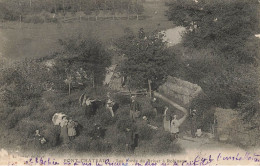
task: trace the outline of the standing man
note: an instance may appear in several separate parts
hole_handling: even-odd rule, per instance
[[[131,99],[132,100],[130,106],[130,116],[131,120],[135,122],[136,118],[138,118],[140,115],[140,111],[139,104],[136,100],[136,96],[132,96]]]
[[[177,121],[177,115],[175,115],[174,114],[173,119],[171,122],[171,132],[173,140],[177,139],[178,138],[179,130],[180,123],[178,119]]]
[[[191,132],[192,138],[195,138],[196,137],[197,125],[197,111],[194,109],[191,113]]]

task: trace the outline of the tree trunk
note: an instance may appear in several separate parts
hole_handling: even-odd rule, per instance
[[[22,22],[22,15],[20,15],[20,19],[19,20],[20,24],[20,28],[21,28]]]
[[[54,0],[54,5],[55,15],[57,12],[57,7],[56,0]]]
[[[152,95],[151,84],[153,82],[150,80],[148,80],[149,90],[149,96],[151,99]]]
[[[69,83],[69,96],[71,93],[71,83]]]
[[[186,109],[183,107],[172,101],[166,97],[161,94],[157,92],[154,92],[154,96],[159,98],[168,103],[171,105],[184,113],[184,116],[178,121],[180,121],[180,125],[182,124],[187,117],[188,116],[188,112],[187,109]]]
[[[92,84],[93,88],[95,88],[95,80],[94,73],[93,71],[93,75]]]
[[[79,15],[80,19],[79,17],[81,23],[81,9],[82,11],[81,6],[80,4],[80,10],[79,8],[80,12],[80,17]]]
[[[62,0],[63,4],[62,3],[63,9],[63,13],[65,17],[65,4],[64,0]]]

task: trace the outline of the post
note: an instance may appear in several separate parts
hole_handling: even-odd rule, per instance
[[[151,84],[153,82],[150,80],[148,80],[149,90],[149,96],[151,99],[152,95]]]
[[[63,11],[64,16],[65,14],[65,4],[64,0],[62,1]]]
[[[69,81],[69,96],[71,93],[71,83]]]
[[[20,28],[21,28],[22,20],[22,15],[20,13],[20,20],[19,18],[20,22],[19,20],[20,24]]]
[[[32,0],[30,0],[30,8],[32,5]]]
[[[57,7],[56,0],[54,0],[54,2],[55,14],[57,13]]]
[[[94,89],[95,87],[95,83],[94,76],[94,72],[92,73],[93,75],[92,84],[94,85],[92,85]]]
[[[80,23],[81,21],[81,12],[82,8],[81,10],[81,4],[80,7]]]

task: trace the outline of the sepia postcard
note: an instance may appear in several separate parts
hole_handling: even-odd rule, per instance
[[[118,166],[177,166],[260,165],[260,25],[260,0],[255,0],[0,0],[0,149],[0,165],[26,166],[43,165]]]

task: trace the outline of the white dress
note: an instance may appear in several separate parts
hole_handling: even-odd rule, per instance
[[[175,119],[173,121],[172,119],[171,126],[171,133],[175,134],[179,132],[179,127],[180,125],[179,120]]]

